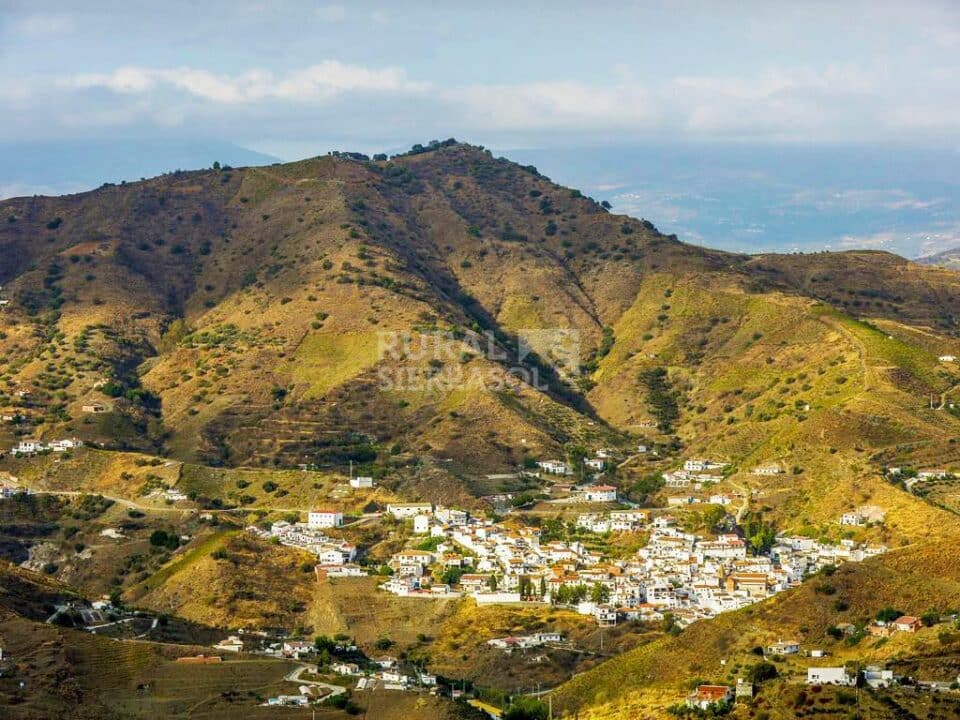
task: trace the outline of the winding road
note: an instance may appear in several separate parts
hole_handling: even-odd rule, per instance
[[[286,675],[284,680],[295,683],[317,687],[327,691],[325,698],[334,697],[342,694],[347,691],[347,687],[317,681],[302,679],[301,676],[305,671],[312,671],[314,667],[306,664],[302,664]]]

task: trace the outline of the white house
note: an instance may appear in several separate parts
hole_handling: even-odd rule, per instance
[[[537,464],[543,471],[550,474],[567,475],[572,474],[572,469],[564,462],[557,460],[548,460],[544,461],[538,461]]]
[[[602,458],[597,457],[584,460],[584,464],[591,469],[600,472],[604,470],[605,464],[605,460]]]
[[[434,515],[440,522],[459,527],[467,524],[469,519],[469,515],[466,511],[443,507],[438,506],[435,511]]]
[[[721,685],[700,685],[691,693],[686,702],[687,706],[707,710],[712,706],[722,702],[731,702],[734,698],[734,691],[732,687]]]
[[[604,627],[615,626],[617,623],[617,614],[616,609],[608,605],[596,605],[594,609],[593,614],[599,626]]]
[[[684,464],[683,469],[688,472],[700,472],[723,469],[728,464],[715,461],[699,459],[686,460]]]
[[[421,514],[413,517],[413,532],[416,534],[425,534],[429,532],[430,528],[430,516]]]
[[[947,354],[949,355],[943,355],[938,357],[939,362],[956,362],[957,358],[956,356]]]
[[[796,654],[798,653],[800,648],[799,643],[792,641],[782,641],[782,640],[767,647],[765,652],[769,655],[776,655],[780,656]]]
[[[762,476],[775,476],[783,473],[783,469],[779,465],[771,464],[772,465],[758,466],[752,472],[753,475]]]
[[[846,526],[862,526],[864,523],[864,517],[858,512],[848,512],[841,515],[840,524]]]
[[[372,477],[364,476],[359,476],[355,477],[351,477],[349,483],[352,488],[359,489],[370,489],[374,487],[374,482]]]
[[[428,503],[405,503],[401,504],[388,504],[386,513],[398,519],[408,519],[423,514],[428,515],[432,514],[433,508],[432,504]]]
[[[810,667],[807,671],[807,679],[806,683],[809,685],[843,685],[847,686],[855,684],[855,677],[850,676],[844,667]]]
[[[336,673],[342,675],[358,675],[360,671],[359,665],[355,664],[357,663],[342,662],[331,663],[331,669]]]
[[[81,447],[83,442],[74,438],[75,439],[68,439],[58,440],[50,442],[49,447],[53,452],[64,452],[70,449]]]
[[[213,646],[215,649],[227,652],[239,652],[243,650],[243,641],[237,636],[229,636],[228,638]]]
[[[314,644],[304,640],[288,640],[283,643],[281,652],[288,657],[301,657],[314,653],[316,648]]]
[[[606,485],[597,485],[588,487],[584,491],[584,498],[589,502],[616,502],[617,498],[617,491],[614,486]]]
[[[686,488],[692,483],[689,475],[686,471],[682,471],[669,472],[665,472],[662,476],[665,482],[665,486],[669,488]]]
[[[338,527],[343,524],[343,513],[338,511],[327,509],[321,509],[319,510],[313,510],[308,513],[308,527],[313,528],[329,528]]]
[[[437,686],[437,679],[436,675],[425,672],[419,672],[418,678],[421,684],[425,686]]]
[[[11,449],[11,455],[29,455],[38,453],[47,449],[46,443],[36,440],[23,440]]]
[[[868,666],[864,671],[864,681],[873,688],[884,688],[888,687],[894,683],[894,676],[892,671],[873,666]]]

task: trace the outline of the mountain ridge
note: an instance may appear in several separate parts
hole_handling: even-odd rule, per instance
[[[765,346],[772,318],[786,310],[824,339],[862,316],[897,328],[930,327],[938,353],[952,345],[960,309],[959,276],[876,251],[750,256],[687,246],[642,220],[611,214],[597,202],[480,148],[449,142],[383,161],[340,153],[271,167],[189,171],[60,198],[21,198],[0,203],[0,251],[9,259],[0,273],[6,297],[7,405],[41,424],[6,427],[8,441],[36,426],[43,434],[66,430],[121,447],[168,452],[175,458],[238,466],[371,460],[365,445],[399,446],[402,457],[450,457],[460,478],[513,467],[532,455],[563,453],[569,444],[620,443],[645,435],[649,409],[636,373],[658,363],[705,398],[699,407],[730,406],[730,391],[696,380],[706,358],[712,376],[729,368],[728,355],[765,367],[753,346]],[[531,328],[569,328],[579,333],[582,366],[555,370],[547,393],[521,382],[509,392],[457,388],[445,391],[381,392],[378,372],[411,372],[422,381],[440,370],[421,360],[378,358],[375,344],[381,333],[448,332],[461,360],[443,360],[444,370],[480,369],[504,380],[511,366],[475,356],[476,341],[488,333],[508,356],[516,357],[520,331]],[[897,381],[912,392],[945,390],[944,371],[929,354]],[[680,414],[692,439],[698,412],[696,403]],[[82,413],[83,403],[110,407],[103,415]],[[820,302],[844,317],[840,324],[816,308]],[[676,289],[685,300],[681,317],[669,297]],[[38,390],[24,403],[13,392],[21,387]],[[863,340],[850,337],[850,351],[859,353]],[[710,305],[714,315],[698,317]]]

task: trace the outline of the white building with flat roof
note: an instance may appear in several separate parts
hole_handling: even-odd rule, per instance
[[[328,509],[320,509],[318,510],[311,510],[308,514],[308,527],[313,528],[332,528],[342,526],[343,522],[343,514],[339,511]]]
[[[847,686],[855,684],[855,678],[849,675],[845,667],[810,667],[807,671],[807,678],[806,683],[809,685],[842,685]]]
[[[418,515],[431,515],[433,511],[433,507],[431,503],[402,503],[398,504],[387,504],[387,513],[398,519],[407,519],[412,518]]]

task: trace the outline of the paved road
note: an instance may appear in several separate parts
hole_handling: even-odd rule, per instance
[[[258,510],[273,512],[306,512],[309,508],[300,507],[296,508],[289,508],[253,505],[248,505],[236,508],[216,509],[205,509],[190,507],[159,506],[139,503],[129,499],[94,491],[39,490],[29,489],[34,494],[73,497],[92,495],[102,497],[122,506],[146,512],[181,513],[207,513],[216,514],[245,513]],[[344,525],[344,527],[360,525],[381,517],[383,513],[366,513],[359,516],[357,520]]]
[[[348,689],[345,687],[317,681],[302,679],[301,676],[305,671],[313,671],[314,667],[309,665],[303,664],[286,675],[284,679],[287,681],[304,685],[309,685],[321,688],[329,693],[324,697],[333,697],[345,693]]]
[[[731,480],[730,483],[732,487],[742,495],[743,499],[741,506],[737,510],[735,518],[738,525],[741,523],[743,517],[749,508],[752,491],[749,487],[745,487],[738,482]]]
[[[86,496],[91,495],[96,496],[100,496],[117,504],[133,509],[145,511],[177,513],[198,512],[193,508],[186,508],[166,507],[142,504],[131,500],[94,491],[39,490],[31,489],[32,493],[38,495],[50,495],[72,497]],[[211,511],[214,512],[224,512],[222,511]]]

